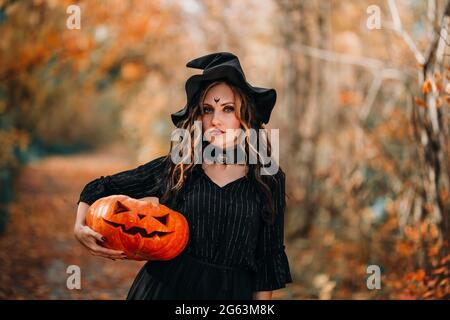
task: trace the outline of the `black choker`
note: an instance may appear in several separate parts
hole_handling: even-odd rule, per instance
[[[207,141],[203,143],[202,157],[203,155],[203,162],[209,163],[226,164],[239,164],[243,165],[246,163],[245,154],[244,150],[237,144],[224,148],[214,145]]]

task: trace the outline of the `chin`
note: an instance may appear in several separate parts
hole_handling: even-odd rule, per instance
[[[221,148],[225,146],[226,147],[230,146],[234,144],[234,142],[233,140],[225,141],[222,136],[224,135],[222,135],[218,137],[213,137],[210,141],[211,144]]]

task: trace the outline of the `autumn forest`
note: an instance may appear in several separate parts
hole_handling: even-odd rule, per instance
[[[169,115],[186,105],[185,80],[197,71],[186,67],[186,62],[195,57],[215,51],[229,51],[238,55],[249,82],[257,86],[276,88],[278,95],[268,128],[279,129],[280,145],[280,165],[287,174],[286,186],[285,243],[294,282],[273,293],[273,299],[450,299],[450,35],[450,0],[251,0],[247,1],[227,0],[110,0],[100,1],[42,0],[22,1],[0,0],[0,299],[123,299],[142,262],[130,261],[113,261],[90,255],[75,239],[73,232],[79,194],[84,185],[92,179],[135,167],[168,152],[173,125]],[[68,266],[80,266],[83,288],[72,290],[67,287]]]

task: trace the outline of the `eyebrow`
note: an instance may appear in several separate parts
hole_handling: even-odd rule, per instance
[[[222,106],[228,104],[233,104],[234,106],[234,102],[226,102],[221,104]],[[203,105],[212,106],[211,104],[207,103],[203,103]]]

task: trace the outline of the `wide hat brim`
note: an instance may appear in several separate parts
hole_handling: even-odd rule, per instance
[[[247,82],[241,72],[238,71],[235,67],[228,65],[220,65],[207,70],[202,74],[193,75],[186,81],[185,88],[187,99],[186,105],[180,110],[171,114],[171,119],[175,126],[178,126],[179,122],[187,117],[190,108],[193,104],[195,99],[194,98],[205,83],[215,80],[226,79],[232,84],[239,87],[249,93],[254,102],[254,107],[253,111],[257,120],[262,123],[268,123],[270,118],[271,113],[275,105],[277,96],[276,90],[274,89],[258,87],[253,86]]]

